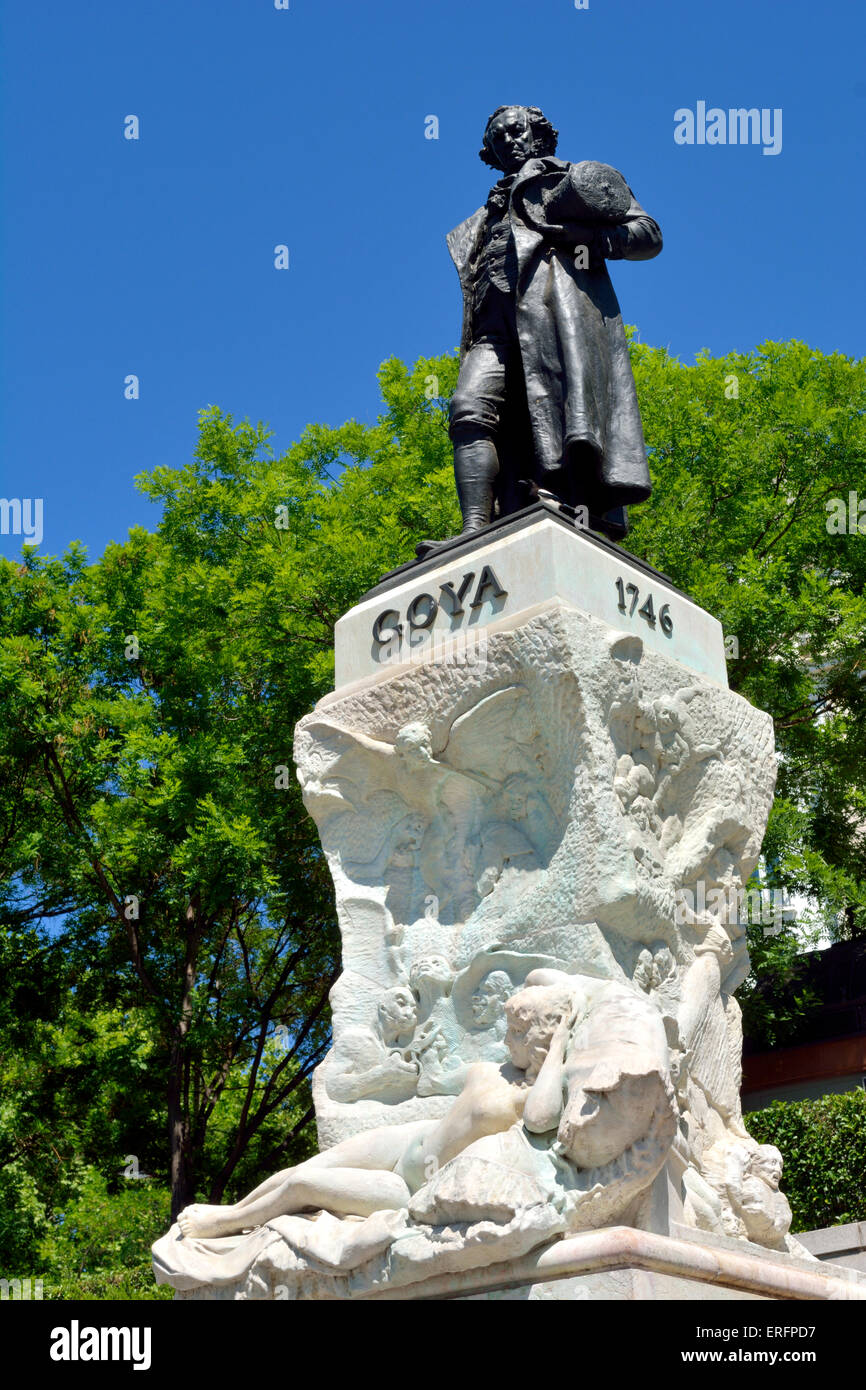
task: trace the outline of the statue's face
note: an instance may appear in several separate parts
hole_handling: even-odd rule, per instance
[[[653,707],[655,714],[658,728],[660,733],[669,733],[676,728],[678,721],[676,711],[663,700],[653,701]]]
[[[763,1178],[773,1190],[777,1190],[782,1176],[783,1163],[781,1153],[772,1146],[760,1146],[752,1162],[752,1169],[758,1176]]]
[[[490,1021],[488,1016],[492,1000],[491,998],[492,992],[487,984],[480,987],[473,995],[471,1001],[471,1009],[473,1020],[476,1025],[484,1024]]]
[[[403,760],[410,764],[420,764],[432,761],[432,738],[429,728],[421,722],[414,722],[406,725],[398,731],[396,745],[398,753]]]
[[[647,950],[641,950],[633,977],[634,983],[644,990],[649,992],[652,982],[652,971],[653,959],[651,953]]]
[[[474,1022],[476,1026],[491,1024],[495,1022],[503,999],[503,989],[501,984],[488,977],[473,994],[471,1001],[471,1010]]]
[[[731,846],[723,843],[707,862],[704,872],[704,876],[708,884],[721,887],[727,887],[738,886],[738,858]]]
[[[620,666],[617,671],[615,692],[613,697],[614,703],[637,704],[640,693],[639,683],[633,668]]]
[[[423,840],[426,824],[421,816],[410,816],[401,825],[398,832],[399,837],[396,845],[396,849],[419,850]]]
[[[501,805],[508,820],[521,820],[525,818],[527,813],[527,800],[525,791],[521,783],[513,783],[504,788],[501,794]]]
[[[411,969],[410,979],[413,986],[428,984],[443,990],[452,982],[453,972],[447,960],[439,955],[420,958]]]
[[[510,107],[502,112],[491,122],[487,132],[487,142],[501,168],[507,173],[517,172],[532,155],[534,139],[528,114],[523,107]]]
[[[414,997],[408,988],[398,987],[391,990],[384,998],[381,1005],[381,1011],[383,1022],[389,1024],[394,1031],[400,1034],[411,1032],[415,1027],[417,1020],[417,1007]]]

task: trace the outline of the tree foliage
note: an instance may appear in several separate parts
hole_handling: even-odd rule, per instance
[[[866,895],[863,870],[866,828],[866,507],[862,529],[838,533],[828,527],[834,503],[860,488],[866,500],[866,370],[865,363],[789,341],[718,359],[702,354],[693,367],[685,367],[662,350],[635,345],[635,368],[654,485],[652,500],[637,510],[627,546],[662,570],[721,622],[735,655],[727,663],[730,685],[772,715],[781,759],[774,807],[763,849],[776,885],[817,900],[831,936],[842,937],[866,930]]]

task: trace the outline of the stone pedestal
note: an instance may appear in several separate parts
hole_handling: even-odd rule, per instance
[[[366,598],[337,624],[337,687],[296,730],[296,759],[307,805],[316,819],[334,878],[343,940],[343,974],[332,993],[335,1050],[317,1075],[315,1097],[321,1144],[325,1146],[371,1125],[443,1114],[456,1090],[431,1056],[421,1063],[417,1081],[394,1065],[388,1097],[365,1087],[354,1055],[367,1034],[393,1053],[410,1042],[414,1025],[383,1038],[381,1007],[387,992],[406,988],[448,1037],[448,1057],[504,1059],[502,1006],[482,1025],[479,987],[517,987],[535,965],[628,983],[674,1015],[674,994],[685,989],[704,1055],[695,1063],[727,1114],[739,1112],[738,1011],[730,994],[747,972],[743,929],[736,918],[737,895],[757,859],[776,774],[771,719],[727,689],[721,626],[665,580],[617,549],[537,508],[494,538],[435,557]],[[444,958],[454,977],[446,989],[422,976],[431,957]],[[726,917],[724,941],[710,932],[717,917]]]
[[[728,689],[721,626],[666,580],[622,551],[539,507],[389,577],[336,625],[336,688],[295,730],[297,772],[334,879],[344,969],[332,992],[333,1048],[315,1075],[314,1096],[322,1157],[281,1179],[278,1208],[256,1231],[225,1244],[167,1237],[157,1247],[157,1270],[187,1297],[356,1298],[486,1298],[863,1297],[864,1282],[819,1268],[789,1236],[790,1209],[779,1189],[780,1155],[748,1138],[739,1108],[741,1027],[734,991],[748,973],[742,894],[758,857],[775,782],[771,718]]]
[[[816,1265],[807,1259],[768,1251],[749,1242],[707,1235],[674,1224],[672,1236],[667,1237],[620,1227],[579,1234],[522,1261],[523,1267],[507,1272],[508,1282],[496,1284],[497,1273],[493,1268],[483,1271],[488,1286],[475,1292],[449,1295],[468,1300],[556,1301],[699,1301],[703,1302],[801,1300],[866,1300],[866,1280],[845,1270]]]
[[[560,513],[537,505],[484,531],[475,541],[453,543],[444,551],[394,572],[340,619],[335,628],[335,686],[338,694],[365,677],[385,675],[408,663],[441,657],[470,664],[483,658],[485,637],[555,599],[620,632],[640,635],[646,649],[677,661],[691,672],[728,686],[721,625],[657,572],[617,546],[564,520]],[[653,614],[645,607],[651,598]]]
[[[231,1281],[179,1290],[176,1297],[185,1301],[226,1300],[407,1301],[411,1300],[508,1301],[693,1301],[707,1302],[801,1300],[816,1301],[866,1301],[866,1276],[856,1271],[765,1249],[749,1242],[701,1233],[675,1225],[670,1237],[622,1226],[586,1232],[559,1240],[512,1261],[424,1274],[392,1258],[388,1280],[359,1275],[335,1277],[310,1268],[301,1283],[287,1263],[287,1248],[274,1227],[248,1273]]]

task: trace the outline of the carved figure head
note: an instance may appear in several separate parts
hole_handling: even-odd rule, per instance
[[[379,1004],[379,1015],[380,1027],[384,1041],[389,1044],[397,1041],[402,1037],[410,1037],[417,1023],[417,1004],[411,989],[407,986],[398,986],[387,990]]]
[[[780,1151],[774,1145],[760,1145],[753,1153],[750,1164],[750,1172],[763,1180],[774,1190],[778,1190],[783,1168],[783,1159]]]
[[[514,773],[505,779],[499,793],[499,805],[500,811],[507,820],[516,821],[525,819],[527,815],[527,803],[529,791],[531,786],[530,779],[522,773]]]
[[[418,1001],[420,1014],[426,1017],[436,1000],[449,993],[454,979],[454,972],[450,964],[443,956],[429,955],[420,958],[414,962],[409,971],[409,981],[414,997]]]
[[[474,1026],[479,1028],[493,1025],[497,1020],[506,1001],[513,991],[513,986],[510,978],[506,972],[501,970],[493,970],[485,977],[473,994],[471,1000],[471,1009]]]
[[[429,727],[421,721],[413,721],[401,727],[396,736],[395,745],[398,754],[404,761],[412,763],[424,763],[432,760],[432,736]]]
[[[527,1081],[531,1082],[537,1077],[549,1049],[555,1030],[572,1004],[572,991],[567,985],[529,985],[508,999],[505,1006],[507,1025],[505,1041],[515,1067],[525,1072]]]
[[[639,953],[633,976],[633,981],[643,992],[649,992],[653,984],[653,957],[651,952],[645,948]]]
[[[652,701],[652,709],[654,713],[657,727],[660,734],[664,736],[681,729],[683,723],[682,710],[673,699],[666,697],[661,697]]]
[[[500,106],[488,119],[479,156],[488,166],[506,173],[517,172],[529,158],[555,154],[557,145],[558,133],[537,107],[515,106]]]
[[[415,852],[420,849],[425,832],[427,823],[424,817],[417,813],[411,813],[399,821],[392,832],[393,840],[393,853],[408,852]]]

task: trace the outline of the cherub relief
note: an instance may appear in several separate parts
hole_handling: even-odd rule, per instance
[[[505,1002],[530,970],[555,964],[549,958],[522,954],[489,947],[478,954],[463,971],[455,971],[443,956],[423,955],[411,966],[408,979],[417,1003],[418,1025],[406,1051],[419,1067],[417,1095],[459,1094],[474,1060],[506,1061],[507,1053],[504,1043],[506,1028]]]
[[[320,811],[323,794],[341,813],[322,818],[321,834],[330,859],[352,882],[389,884],[388,906],[397,920],[417,907],[420,883],[411,881],[413,872],[438,897],[440,921],[465,921],[502,878],[521,880],[547,862],[556,842],[557,824],[544,795],[545,749],[526,689],[516,684],[490,693],[453,721],[442,748],[434,755],[431,728],[422,721],[410,721],[399,729],[393,742],[350,731],[323,720],[310,721],[304,733],[329,752],[318,760],[319,777],[305,780],[304,792]]]

